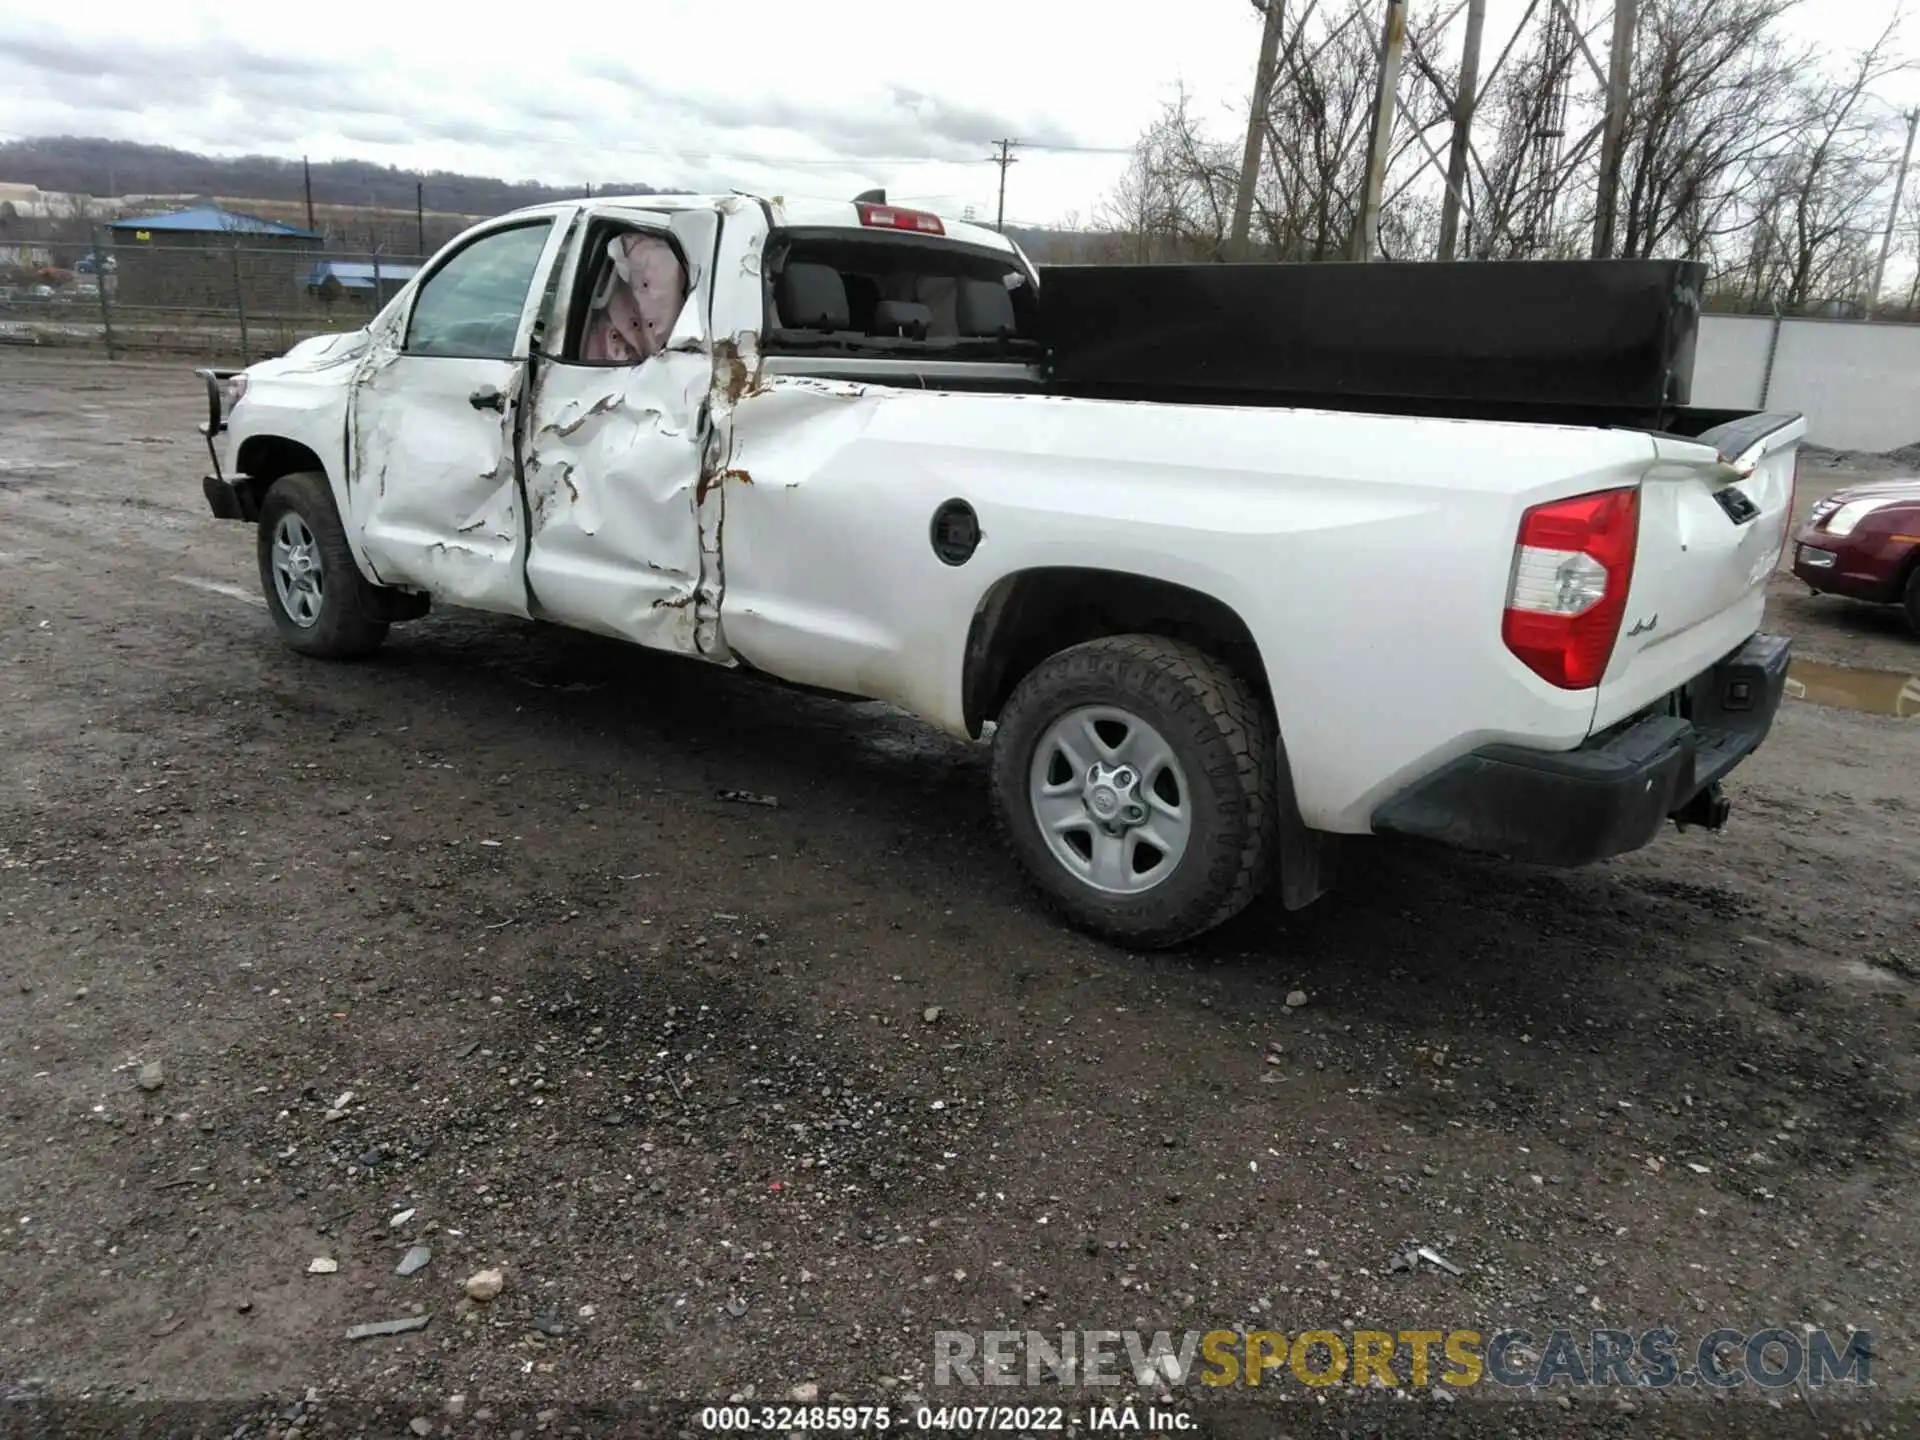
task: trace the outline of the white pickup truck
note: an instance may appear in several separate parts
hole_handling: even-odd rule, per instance
[[[1338,837],[1394,833],[1544,864],[1580,865],[1646,845],[1669,819],[1718,829],[1728,810],[1718,780],[1765,737],[1782,693],[1789,644],[1760,632],[1765,586],[1787,536],[1801,419],[1739,416],[1696,434],[1296,406],[1089,399],[1048,383],[1042,274],[1001,234],[884,204],[646,196],[536,207],[479,224],[449,244],[362,330],[310,340],[241,372],[207,371],[214,515],[258,524],[258,568],[274,625],[294,650],[331,659],[365,655],[434,602],[567,625],[831,693],[892,703],[957,736],[992,736],[991,801],[1023,868],[1071,923],[1130,945],[1171,945],[1225,921],[1272,883],[1294,909],[1330,884]]]

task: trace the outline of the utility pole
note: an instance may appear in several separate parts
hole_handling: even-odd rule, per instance
[[[1920,266],[1917,265],[1915,275],[1906,302],[1906,317],[1909,321],[1913,320],[1920,311]]]
[[[1607,98],[1599,167],[1599,181],[1593,242],[1593,259],[1611,258],[1613,253],[1623,144],[1634,58],[1638,0],[1615,0],[1614,18],[1607,84]]]
[[[1018,163],[1018,159],[1011,154],[1011,149],[1017,142],[1011,139],[1003,138],[996,142],[999,154],[988,157],[991,162],[997,164],[1000,172],[999,176],[998,199],[996,218],[996,230],[1004,231],[1005,199],[1008,167],[1014,163]]]
[[[416,255],[423,260],[426,256],[424,235],[423,181],[416,180]]]
[[[1243,261],[1247,256],[1253,197],[1258,177],[1263,139],[1269,111],[1279,48],[1283,30],[1284,0],[1254,0],[1255,7],[1263,12],[1264,20],[1229,243],[1229,256]]]
[[[303,179],[305,199],[307,227],[309,231],[315,230],[315,220],[310,165],[307,157],[303,155]]]
[[[1915,143],[1916,131],[1920,131],[1920,107],[1909,113],[1906,146],[1898,169],[1892,202],[1866,302],[1865,313],[1870,319],[1878,308],[1881,290],[1904,194],[1905,184]]]
[[[1455,259],[1461,206],[1468,179],[1472,124],[1477,106],[1478,71],[1486,11],[1486,0],[1468,0],[1466,31],[1453,118],[1453,131],[1449,156],[1446,191],[1443,196],[1438,255],[1440,261]]]
[[[1371,261],[1375,250],[1384,193],[1385,176],[1397,108],[1397,87],[1405,41],[1407,0],[1388,0],[1379,53],[1380,60],[1374,122],[1361,207],[1351,241],[1350,260]]]

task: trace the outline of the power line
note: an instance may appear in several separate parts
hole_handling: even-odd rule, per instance
[[[1043,143],[1044,142],[1021,141],[1022,148],[1046,152],[1085,154],[1120,155],[1131,155],[1136,147],[1132,146],[1085,146]]]
[[[855,169],[875,165],[965,165],[971,162],[961,155],[864,155],[797,157],[748,152],[678,150],[670,147],[621,145],[611,149],[614,155],[648,156],[691,163],[729,162],[775,166]],[[461,122],[461,133],[538,146],[576,146],[590,143],[585,135],[562,135]],[[1131,155],[1133,146],[1101,146],[1025,140],[1018,142],[1021,150],[1064,155]],[[338,118],[368,118],[399,119],[367,111],[353,111]],[[397,149],[403,143],[384,140],[359,143]],[[591,142],[604,155],[609,147],[597,140]],[[457,137],[437,137],[440,143],[459,143]]]

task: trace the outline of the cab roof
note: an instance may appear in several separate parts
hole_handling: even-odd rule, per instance
[[[775,227],[842,229],[860,231],[876,228],[863,223],[860,205],[854,202],[752,195],[737,191],[728,195],[669,194],[594,195],[587,204],[651,210],[684,210],[736,206],[744,202],[767,205]],[[1003,234],[989,227],[940,217],[941,237],[972,246],[1001,251],[1011,256],[1019,253],[1017,247]],[[545,213],[579,202],[559,202],[527,207],[524,213]],[[923,214],[933,214],[911,206],[884,206],[879,208]]]

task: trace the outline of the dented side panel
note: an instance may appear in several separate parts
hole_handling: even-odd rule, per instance
[[[530,345],[547,284],[569,241],[573,206],[548,211],[544,243],[525,283],[508,355],[498,358],[405,353],[412,311],[441,268],[497,231],[525,226],[526,218],[513,216],[468,231],[439,253],[426,271],[383,316],[351,380],[345,426],[348,457],[347,507],[365,564],[380,583],[424,590],[446,603],[520,616],[529,615],[524,571],[528,536],[521,483],[520,456]],[[512,304],[509,294],[488,297],[491,304]]]
[[[1396,786],[1477,745],[1505,742],[1568,749],[1588,735],[1594,698],[1548,686],[1505,651],[1499,624],[1518,519],[1529,504],[1633,481],[1648,464],[1649,440],[1627,432],[1278,409],[1239,409],[927,391],[777,375],[736,407],[730,466],[752,480],[726,483],[727,640],[739,659],[779,677],[890,702],[961,734],[968,629],[1006,578],[1056,567],[1103,570],[1176,584],[1215,599],[1242,618],[1259,647],[1305,820],[1317,828],[1364,834],[1375,804]],[[932,547],[932,519],[948,499],[964,499],[979,517],[980,545],[962,565],[945,564]]]
[[[711,210],[672,214],[602,209],[598,215],[642,227],[636,232],[670,237],[684,263],[634,268],[623,279],[632,285],[644,270],[653,289],[633,297],[635,312],[664,312],[656,290],[665,280],[684,281],[686,296],[664,338],[636,332],[637,363],[595,364],[542,361],[537,368],[523,458],[530,531],[526,576],[535,615],[645,645],[723,662],[729,658],[719,628],[721,593],[717,507],[708,507],[708,457],[714,452],[707,405],[715,369],[707,324],[717,217]],[[702,508],[714,510],[714,533],[703,538]]]
[[[522,568],[527,530],[521,519],[514,441],[524,366],[517,361],[388,355],[356,381],[351,440],[356,459],[348,498],[369,564],[380,584],[419,587],[450,603],[523,616],[528,614]],[[475,409],[469,397],[488,388],[503,396],[500,410]]]
[[[526,578],[539,616],[659,648],[692,654],[701,652],[696,602],[701,570],[695,516],[700,450],[697,416],[710,368],[704,354],[669,351],[634,367],[611,368],[550,364],[540,369],[526,451],[525,471],[531,530]]]

